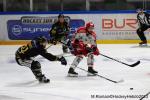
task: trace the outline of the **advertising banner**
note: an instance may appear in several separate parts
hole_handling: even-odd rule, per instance
[[[31,16],[22,16],[20,19],[16,20],[8,20],[7,23],[8,35],[9,39],[14,40],[29,40],[34,38],[38,36],[47,36],[45,37],[50,38],[49,32],[52,26],[52,24],[56,22],[57,20],[57,16],[47,17]],[[65,20],[68,22],[70,27],[71,27],[71,31],[70,34],[74,33],[77,28],[83,26],[84,26],[85,23],[84,20],[80,19],[72,19],[68,16],[65,16]]]
[[[95,31],[97,35],[97,39],[100,40],[139,40],[139,38],[136,33],[136,31],[138,28],[138,24],[136,16],[138,14],[134,13],[116,13],[112,12],[114,13],[88,13],[78,13],[72,14],[74,13],[68,14],[63,14],[65,15],[65,19],[69,24],[71,30],[70,34],[73,34],[80,26],[84,26],[86,22],[93,22],[95,26]],[[7,15],[0,15],[0,19],[1,23],[0,30],[1,34],[0,35],[0,40],[29,40],[34,38],[34,37],[43,35],[49,38],[49,32],[51,28],[52,24],[56,22],[58,14],[19,14],[9,15],[5,14]],[[147,39],[150,39],[150,30],[148,30],[145,32]]]
[[[138,38],[136,32],[136,31],[138,27],[138,23],[136,18],[136,14],[102,14],[104,15],[100,15],[102,16],[101,23],[102,26],[101,27],[102,34],[104,38],[107,38],[108,36],[112,37],[109,39],[134,39]]]

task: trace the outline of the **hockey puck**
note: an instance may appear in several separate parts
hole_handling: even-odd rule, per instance
[[[130,88],[130,90],[133,90],[133,88]]]

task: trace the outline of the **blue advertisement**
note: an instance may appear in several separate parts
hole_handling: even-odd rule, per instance
[[[30,16],[23,16],[21,19],[17,20],[8,20],[7,24],[8,34],[9,39],[14,40],[30,40],[38,36],[44,36],[48,38],[50,38],[49,32],[53,23],[55,23],[57,20],[57,16],[50,17],[46,17]],[[65,20],[69,23],[71,31],[70,34],[73,34],[77,29],[78,28],[85,25],[85,21],[81,19],[73,19],[69,18],[71,17],[65,16]]]

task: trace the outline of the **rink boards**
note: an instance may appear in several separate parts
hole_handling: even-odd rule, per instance
[[[139,39],[136,33],[136,29],[138,28],[138,24],[136,18],[136,12],[134,11],[91,11],[87,12],[83,11],[74,12],[68,11],[66,12],[62,12],[65,16],[65,20],[70,24],[71,30],[70,34],[72,34],[76,31],[78,27],[84,26],[86,22],[92,21],[95,25],[95,31],[97,34],[97,43],[104,44],[110,44],[115,43],[113,44],[132,43],[138,43]],[[49,34],[48,33],[51,28],[52,24],[56,21],[57,21],[57,17],[60,12],[29,12],[20,13],[18,12],[12,12],[10,13],[0,13],[0,19],[1,23],[0,28],[0,44],[23,44],[27,42],[26,40],[30,40],[37,36],[45,35],[48,39],[49,38]],[[145,33],[147,39],[150,39],[150,32],[148,29]]]
[[[138,44],[140,41],[141,40],[97,40],[97,44]],[[8,41],[0,41],[0,45],[22,45],[26,44],[31,40],[12,40],[14,41],[10,40],[6,40]],[[148,40],[148,43],[150,43],[150,40]]]

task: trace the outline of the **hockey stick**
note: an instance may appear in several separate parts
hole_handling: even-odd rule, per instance
[[[138,61],[135,63],[130,65],[123,62],[117,60],[113,58],[110,58],[109,56],[109,59],[114,60],[118,62],[128,66],[133,67],[138,66],[136,65],[140,64],[140,61]],[[64,57],[69,57],[74,55],[64,55]],[[108,56],[107,56],[103,54],[99,54],[101,55],[108,58]]]
[[[147,98],[150,93],[149,91],[148,93],[144,95],[144,96],[139,99],[140,100],[144,100],[142,99]]]
[[[103,54],[100,54],[100,55],[110,59],[123,64],[128,66],[133,67],[138,66],[136,65],[140,64],[140,61],[138,61],[133,64],[131,64],[131,65],[123,62],[110,57]]]
[[[133,67],[138,66],[136,65],[140,64],[140,61],[135,62],[137,63],[131,64],[131,65],[123,62],[110,57],[103,54],[100,54],[100,55],[110,59],[123,64],[128,66]],[[59,42],[67,46],[66,44],[60,41]]]
[[[90,73],[92,74],[104,79],[114,83],[120,83],[124,81],[123,79],[122,79],[118,81],[113,80],[106,77],[102,76],[98,74]],[[88,71],[82,68],[78,67],[75,68],[77,68],[84,71],[89,73]]]
[[[50,44],[47,48],[46,46],[46,50],[52,46],[54,44]]]

